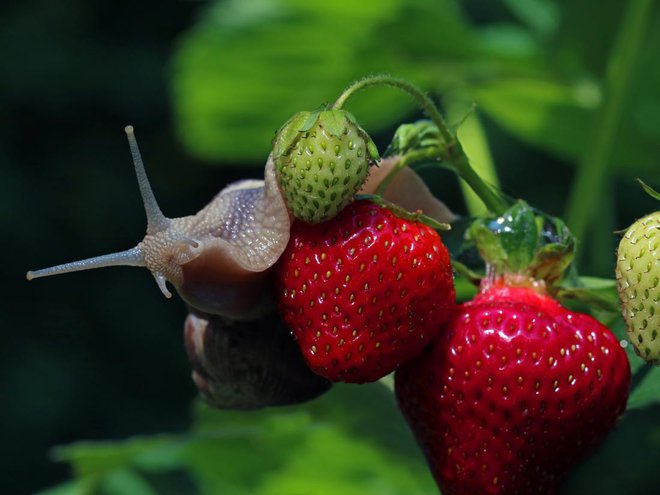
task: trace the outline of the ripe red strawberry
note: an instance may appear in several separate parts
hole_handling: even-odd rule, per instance
[[[439,335],[423,354],[400,368],[395,377],[397,397],[402,410],[424,452],[436,480],[444,495],[521,494],[552,494],[566,470],[604,438],[625,408],[631,379],[629,364],[625,353],[612,333],[591,316],[567,310],[549,295],[542,280],[535,281],[529,274],[545,273],[551,281],[558,276],[550,257],[555,255],[561,273],[572,256],[573,245],[567,230],[555,229],[549,244],[543,245],[546,234],[536,228],[533,213],[525,205],[496,220],[481,223],[491,233],[475,232],[480,253],[491,263],[491,270],[501,274],[485,280],[474,300],[458,306]],[[516,228],[521,217],[531,231],[523,234]],[[527,254],[541,251],[541,255],[527,256],[522,246],[531,247]],[[503,259],[497,257],[513,246]]]
[[[329,221],[314,225],[294,221],[289,244],[276,267],[277,296],[283,317],[295,336],[307,363],[313,371],[331,380],[360,383],[377,380],[419,353],[437,333],[453,307],[455,298],[449,254],[436,231],[422,223],[400,218],[387,209],[366,201],[359,201],[350,205]]]

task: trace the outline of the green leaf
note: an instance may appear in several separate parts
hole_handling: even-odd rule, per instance
[[[428,62],[438,63],[438,57],[473,54],[474,44],[453,1],[441,0],[430,3],[399,0],[338,0],[331,2],[305,2],[300,0],[216,1],[202,14],[199,23],[182,36],[173,59],[173,96],[179,133],[185,145],[195,154],[206,159],[265,160],[274,133],[289,116],[305,108],[313,108],[338,96],[342,88],[368,73],[387,71],[413,79],[428,87],[430,80],[456,80],[456,70],[439,71],[440,78],[428,74]],[[374,131],[382,130],[410,111],[413,105],[408,98],[388,88],[374,90],[351,100],[351,108],[365,128]]]
[[[590,290],[601,291],[605,291],[611,293],[616,297],[616,289],[617,285],[615,279],[605,278],[586,276],[580,276],[579,279],[580,286]]]
[[[303,128],[314,115],[314,120],[310,126],[314,124],[319,113],[313,112],[301,111],[292,116],[279,130],[273,143],[273,156],[276,158],[284,154],[289,150],[296,140]]]
[[[88,495],[93,492],[94,480],[90,479],[78,479],[38,492],[37,495]]]
[[[473,85],[471,93],[482,110],[505,129],[527,142],[553,152],[574,162],[582,158],[587,152],[593,126],[602,97],[602,80],[608,55],[621,18],[622,2],[611,0],[598,4],[598,22],[593,22],[594,2],[585,0],[566,3],[563,7],[562,22],[556,34],[556,39],[546,47],[550,58],[545,61],[543,70],[522,76],[509,72],[485,82]],[[660,154],[660,94],[657,90],[660,79],[660,28],[660,10],[656,9],[650,34],[641,51],[631,82],[611,158],[612,169],[622,173],[652,174],[657,168],[657,158]]]
[[[484,261],[494,267],[499,274],[506,273],[524,273],[529,266],[537,249],[539,234],[533,211],[525,202],[520,200],[516,203],[500,217],[480,219],[476,221],[470,229],[469,234],[474,241]]]
[[[274,133],[287,117],[302,109],[333,100],[344,86],[372,72],[390,72],[442,93],[455,89],[466,91],[485,113],[518,138],[574,161],[584,156],[594,115],[602,99],[601,80],[611,41],[620,20],[621,2],[610,0],[598,6],[599,22],[592,22],[593,2],[584,0],[557,5],[546,0],[506,0],[510,10],[530,28],[500,23],[469,26],[454,1],[339,0],[329,3],[295,0],[215,1],[203,13],[199,22],[182,36],[173,59],[172,92],[179,134],[190,151],[207,160],[229,159],[243,161],[265,160]],[[611,160],[618,171],[653,172],[660,154],[660,63],[660,29],[653,29],[642,54]],[[387,128],[412,110],[412,102],[388,88],[377,88],[351,98],[351,109],[372,134]]]
[[[54,459],[71,463],[77,476],[83,477],[91,475],[97,476],[105,474],[128,465],[140,466],[146,469],[157,471],[176,467],[180,462],[185,439],[174,435],[158,435],[150,437],[138,437],[120,442],[79,442],[67,446],[55,448],[52,453]]]
[[[320,117],[321,119],[321,123],[332,135],[340,137],[345,132],[346,128],[346,124],[347,118],[342,110],[327,110],[329,111],[322,112]]]
[[[435,486],[419,450],[396,406],[393,394],[382,383],[360,386],[338,385],[320,399],[303,406],[269,409],[257,412],[218,411],[202,404],[197,405],[195,427],[187,434],[137,438],[122,442],[82,443],[57,449],[57,459],[71,461],[78,477],[84,480],[102,480],[103,491],[110,484],[112,495],[147,493],[152,487],[143,480],[143,473],[164,473],[174,470],[184,470],[191,476],[201,493],[212,495],[223,493],[259,495],[320,495],[341,493],[351,495],[424,495],[436,492]],[[129,486],[139,487],[141,491],[133,491]]]
[[[551,80],[545,76],[541,78],[504,78],[474,87],[471,92],[479,107],[498,123],[515,135],[535,145],[558,152],[565,156],[574,157],[583,151],[590,114],[597,108],[601,96],[600,89],[592,83],[585,82],[580,86],[573,87]]]
[[[151,487],[147,481],[138,474],[128,469],[121,469],[113,472],[104,479],[99,491],[106,495],[123,495],[127,494],[136,495],[157,495],[156,491]]]
[[[392,394],[381,384],[364,386],[337,385],[321,399],[304,406],[268,410],[249,414],[217,411],[201,405],[198,411],[198,433],[204,433],[207,439],[190,445],[188,453],[191,468],[196,474],[204,493],[264,494],[319,495],[339,493],[354,494],[413,494],[432,493],[434,485],[415,445],[396,408]],[[222,433],[221,441],[215,437]]]
[[[549,0],[504,0],[504,2],[513,14],[540,34],[546,36],[555,32],[559,24],[559,10],[557,4]]]

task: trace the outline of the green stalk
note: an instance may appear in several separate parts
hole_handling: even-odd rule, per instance
[[[453,94],[443,99],[448,119],[453,122],[461,122],[457,130],[460,135],[460,139],[473,167],[480,177],[496,188],[500,186],[493,159],[484,129],[476,113],[471,111],[468,115],[464,101],[470,100],[463,95]],[[474,192],[469,188],[465,182],[460,182],[468,211],[471,216],[478,216],[485,213],[483,204]]]
[[[586,152],[581,161],[568,203],[566,215],[568,225],[578,239],[582,239],[590,223],[593,219],[599,199],[602,195],[605,183],[609,174],[607,169],[612,150],[616,142],[616,133],[619,125],[631,74],[650,21],[653,0],[630,0],[627,7],[614,47],[610,56],[606,74],[604,101],[596,118],[595,131],[592,141],[585,148]]]
[[[340,109],[352,95],[364,89],[375,86],[387,86],[396,88],[410,95],[427,114],[436,125],[446,146],[446,151],[440,158],[447,162],[474,191],[490,211],[498,215],[502,214],[507,208],[506,202],[480,178],[471,166],[468,159],[456,137],[454,132],[450,130],[438,109],[430,97],[414,85],[404,80],[386,75],[378,75],[365,78],[356,82],[344,91],[333,105],[332,109]]]

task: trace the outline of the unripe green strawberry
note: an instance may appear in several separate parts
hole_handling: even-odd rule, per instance
[[[379,157],[374,143],[349,112],[342,110],[320,110],[312,112],[300,112],[292,117],[278,132],[274,142],[273,153],[278,181],[287,205],[295,217],[309,223],[319,223],[332,218],[351,201],[368,176],[369,168]]]
[[[621,240],[618,250],[616,274],[619,296],[630,340],[639,356],[649,362],[660,363],[660,210],[640,219],[629,228]]]

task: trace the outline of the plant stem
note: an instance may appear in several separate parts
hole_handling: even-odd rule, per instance
[[[581,161],[568,203],[566,215],[568,225],[578,239],[583,238],[586,230],[593,218],[608,175],[607,169],[612,149],[616,143],[616,132],[618,128],[625,100],[626,93],[632,70],[652,16],[651,11],[654,0],[630,0],[627,7],[614,47],[610,56],[606,73],[604,101],[595,120],[596,124],[592,141],[585,149],[585,153]]]
[[[493,159],[485,132],[475,111],[468,110],[469,97],[454,91],[450,96],[443,99],[447,117],[450,122],[461,122],[457,129],[460,136],[460,140],[470,160],[472,166],[479,175],[493,187],[498,188],[499,182]],[[485,213],[483,204],[474,192],[468,187],[466,183],[462,181],[461,186],[468,211],[471,216],[478,216]]]
[[[340,109],[352,95],[364,89],[375,86],[387,86],[396,88],[408,94],[415,99],[420,106],[437,126],[447,150],[439,158],[447,162],[454,170],[475,192],[490,211],[498,215],[503,213],[507,208],[506,202],[480,178],[471,166],[468,159],[456,137],[454,132],[450,130],[441,114],[431,98],[416,86],[404,80],[386,75],[379,75],[366,78],[356,82],[344,91],[332,106],[333,109]]]
[[[388,86],[396,88],[407,93],[412,96],[437,126],[446,144],[450,146],[454,143],[455,138],[449,130],[445,122],[443,117],[431,99],[422,91],[417,87],[407,81],[387,75],[376,75],[359,80],[353,84],[343,92],[333,105],[332,109],[340,109],[351,96],[360,91],[369,87],[378,86]]]

